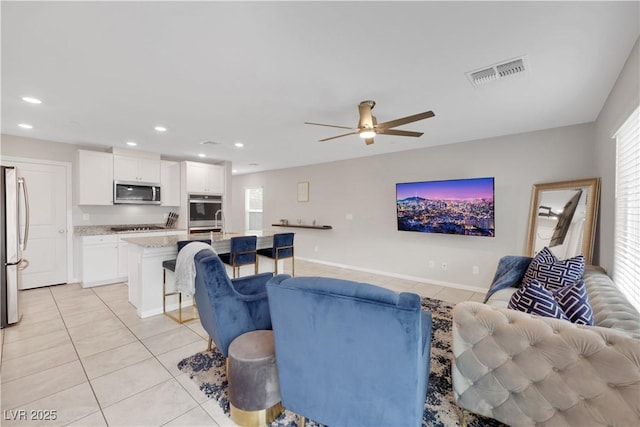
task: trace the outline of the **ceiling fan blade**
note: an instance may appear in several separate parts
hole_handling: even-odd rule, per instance
[[[366,144],[366,145],[370,145],[374,143],[374,138],[366,138],[364,139]]]
[[[382,129],[377,131],[378,134],[393,135],[398,136],[419,137],[423,135],[423,133],[421,132],[408,131],[391,129]]]
[[[343,126],[333,125],[317,123],[308,122],[304,122],[304,124],[314,125],[321,126],[338,128],[345,129],[354,130],[354,128],[353,127],[349,127]]]
[[[432,111],[425,112],[410,116],[382,123],[377,125],[377,129],[387,129],[399,126],[421,120],[436,116]]]
[[[323,142],[339,138],[346,136],[357,134],[357,132],[352,132],[348,133],[332,137],[319,140],[319,142]]]
[[[358,129],[369,128],[374,128],[374,120],[371,112],[372,106],[364,102],[359,104],[358,109],[359,107],[360,118],[358,124]]]

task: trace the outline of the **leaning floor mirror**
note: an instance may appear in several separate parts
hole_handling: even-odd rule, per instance
[[[527,247],[528,255],[533,256],[546,246],[560,259],[566,259],[580,254],[584,255],[586,264],[591,264],[599,196],[599,178],[539,184],[533,185]]]

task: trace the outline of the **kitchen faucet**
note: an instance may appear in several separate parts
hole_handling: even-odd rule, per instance
[[[221,227],[221,233],[224,237],[225,221],[224,212],[220,209],[215,212],[214,216],[214,220],[216,223],[216,227],[219,223]],[[219,219],[218,214],[220,214],[220,221]]]

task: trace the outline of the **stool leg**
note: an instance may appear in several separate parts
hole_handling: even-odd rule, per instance
[[[163,268],[163,313],[166,313],[166,270],[167,269]]]
[[[299,427],[305,427],[306,421],[306,417],[302,416],[299,416],[300,420],[299,425]]]
[[[211,351],[213,346],[212,338],[209,338],[208,343],[207,351]]]

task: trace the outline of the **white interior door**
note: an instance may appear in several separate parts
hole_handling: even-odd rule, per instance
[[[24,177],[27,187],[29,200],[30,214],[29,240],[22,256],[29,261],[29,267],[22,271],[22,284],[21,289],[27,289],[55,284],[66,283],[68,279],[67,262],[67,217],[66,213],[67,197],[66,168],[60,165],[19,162],[6,162],[17,167],[19,176]]]

